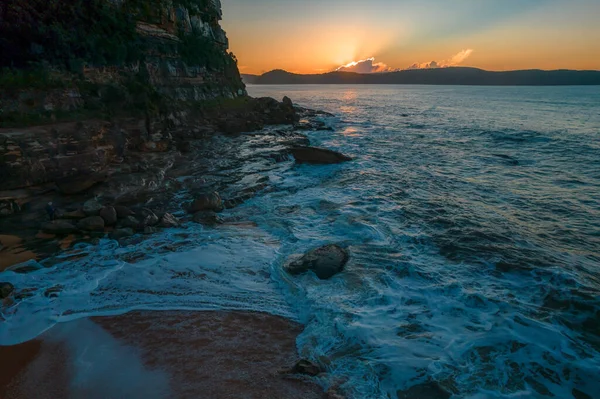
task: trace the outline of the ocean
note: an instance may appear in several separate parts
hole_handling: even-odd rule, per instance
[[[352,398],[395,398],[415,385],[434,384],[457,398],[600,398],[600,87],[319,86],[249,86],[250,96],[289,97],[298,105],[333,113],[321,118],[328,130],[306,132],[312,144],[349,154],[355,161],[338,165],[294,165],[292,160],[267,167],[249,164],[240,169],[257,182],[268,179],[268,188],[238,207],[224,212],[224,217],[239,221],[214,228],[190,224],[168,230],[126,248],[104,238],[96,245],[78,244],[48,267],[32,274],[1,273],[2,280],[37,291],[4,316],[0,328],[0,344],[14,344],[31,339],[56,324],[92,315],[119,314],[132,309],[243,310],[266,312],[302,322],[306,327],[296,342],[300,356],[325,364],[332,381],[346,389]],[[314,275],[288,276],[281,268],[288,257],[331,242],[347,246],[352,257],[345,271],[329,280],[319,281]],[[56,285],[62,290],[57,298],[42,294]]]

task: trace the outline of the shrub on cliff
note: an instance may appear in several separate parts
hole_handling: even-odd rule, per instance
[[[127,13],[122,12],[111,3],[104,0],[4,0],[0,5],[0,66],[21,68],[36,63],[45,62],[72,70],[79,69],[83,61],[96,65],[120,65],[140,59],[142,50],[139,38],[136,32],[136,23],[133,17]]]

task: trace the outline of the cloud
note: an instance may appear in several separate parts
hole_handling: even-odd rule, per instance
[[[455,66],[459,65],[465,61],[473,53],[474,49],[466,49],[461,51],[449,59],[440,62],[434,61],[427,63],[416,63],[407,68],[408,70],[415,69],[428,69],[443,68]]]
[[[338,67],[336,71],[350,72],[363,73],[377,73],[390,72],[394,70],[390,68],[385,64],[383,63],[376,63],[374,56],[363,60],[351,62],[351,63]]]

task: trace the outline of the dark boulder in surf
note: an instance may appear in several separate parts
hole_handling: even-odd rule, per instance
[[[203,211],[210,211],[219,212],[223,210],[223,202],[220,196],[216,191],[211,193],[198,195],[194,201],[189,205],[188,213],[193,214]]]
[[[4,299],[8,297],[12,294],[14,290],[14,286],[10,283],[6,282],[0,282],[0,299]]]
[[[316,376],[320,374],[323,370],[318,366],[311,362],[303,359],[297,362],[292,369],[294,373],[312,376]]]
[[[349,259],[349,254],[345,249],[337,245],[327,245],[322,247],[312,250],[297,260],[292,261],[285,266],[286,271],[293,275],[297,275],[312,271],[321,279],[328,279],[344,270],[344,268]]]
[[[320,164],[335,164],[350,161],[353,159],[341,153],[327,149],[315,147],[309,147],[299,146],[291,149],[291,152],[297,163]]]

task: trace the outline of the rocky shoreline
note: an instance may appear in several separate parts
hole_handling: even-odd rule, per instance
[[[17,159],[4,157],[2,167],[11,174],[1,195],[0,228],[0,272],[29,273],[56,265],[63,254],[69,254],[78,243],[96,243],[102,239],[116,240],[123,247],[138,244],[163,229],[178,228],[192,222],[209,227],[245,222],[222,217],[221,211],[237,207],[258,193],[270,190],[270,182],[264,173],[285,162],[325,164],[349,161],[348,156],[312,146],[303,132],[328,129],[322,119],[332,115],[295,106],[287,97],[282,101],[246,98],[242,106],[232,108],[220,107],[178,120],[152,135],[126,129],[123,122],[89,122],[0,131],[4,152],[10,151]],[[249,335],[242,344],[252,349],[266,336],[285,341],[286,348],[277,359],[260,360],[269,370],[269,377],[261,376],[262,386],[256,386],[256,380],[245,377],[246,363],[256,361],[255,357],[239,359],[240,385],[236,387],[250,393],[248,397],[323,398],[322,388],[307,379],[320,374],[321,368],[309,362],[297,360],[293,343],[300,330],[295,323],[269,315],[193,312],[185,318],[211,320],[220,331],[233,328],[240,318],[250,323],[244,330]],[[0,393],[12,392],[13,397],[27,397],[28,378],[43,379],[50,392],[66,393],[70,388],[30,373],[45,356],[65,356],[64,344],[47,347],[47,335],[17,347],[0,347],[0,352],[23,366],[0,385]],[[322,278],[328,278],[342,270],[349,257],[343,248],[331,246],[315,250],[295,261],[292,275],[311,270]],[[165,330],[164,318],[182,319],[178,313],[166,311],[129,314],[111,318],[93,320],[104,328],[113,322],[120,330],[136,329],[141,319],[152,319]],[[36,292],[8,283],[0,283],[0,297],[3,309],[9,309]],[[215,397],[238,397],[232,393],[226,393],[227,385],[213,374],[205,382],[213,387]],[[224,338],[213,337],[224,359],[237,356]],[[44,143],[45,151],[31,151],[32,142],[38,143],[52,136],[54,141]],[[62,287],[56,285],[42,294],[49,298],[60,296]],[[191,361],[196,362],[209,355],[204,347]],[[71,128],[84,132],[75,143]],[[262,331],[264,324],[280,326],[274,330]],[[339,394],[329,391],[325,398],[340,398]],[[197,370],[213,371],[211,367],[204,365]],[[54,165],[54,169],[39,166],[44,164]],[[280,368],[278,373],[272,374],[272,368]],[[132,339],[128,332],[121,338]],[[175,349],[185,353],[186,347]],[[64,145],[71,149],[65,153]]]
[[[172,125],[151,128],[141,133],[139,127],[148,121],[91,122],[0,130],[2,161],[0,167],[8,177],[0,194],[0,231],[3,254],[13,254],[10,258],[3,256],[2,269],[8,269],[27,260],[40,261],[78,242],[90,242],[106,236],[116,240],[125,240],[137,234],[154,234],[161,228],[176,227],[188,221],[210,225],[222,222],[218,215],[219,211],[236,207],[260,191],[268,188],[268,179],[256,173],[243,173],[250,168],[267,169],[274,164],[296,158],[297,162],[330,163],[347,161],[348,157],[327,150],[309,147],[309,141],[303,131],[327,128],[318,118],[327,114],[294,106],[288,97],[281,102],[268,98],[253,99],[248,97],[231,108],[219,107],[171,119]],[[32,264],[11,269],[24,272],[36,265]],[[43,146],[43,150],[35,151],[35,146]]]

